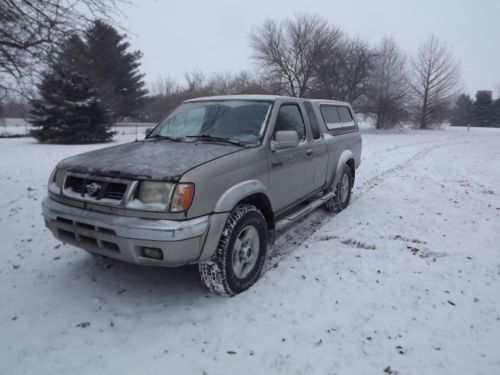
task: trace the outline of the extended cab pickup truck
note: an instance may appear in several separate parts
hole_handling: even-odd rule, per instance
[[[46,225],[57,239],[92,253],[141,265],[160,266],[178,266],[197,263],[202,280],[212,292],[222,295],[233,295],[248,289],[262,273],[268,245],[273,243],[276,233],[321,205],[332,211],[342,210],[348,205],[362,146],[358,125],[350,105],[342,102],[273,96],[239,95],[200,98],[186,101],[167,116],[142,140],[89,152],[68,158],[58,163],[49,180],[48,195],[42,203]]]

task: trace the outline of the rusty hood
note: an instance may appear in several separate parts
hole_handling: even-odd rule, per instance
[[[108,147],[70,157],[60,162],[57,166],[73,172],[104,176],[139,179],[146,179],[172,181],[178,181],[184,173],[193,168],[215,159],[245,149],[235,145],[206,142],[176,142],[168,140],[143,140],[116,146]]]

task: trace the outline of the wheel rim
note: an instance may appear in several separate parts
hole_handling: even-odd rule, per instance
[[[349,180],[349,176],[346,174],[344,174],[341,181],[340,192],[341,202],[344,203],[346,202],[348,195],[349,191],[349,187],[350,183]]]
[[[243,228],[239,233],[234,244],[232,256],[232,266],[234,274],[237,278],[242,279],[246,278],[248,275],[254,268],[257,263],[260,251],[260,238],[257,229],[253,226],[250,225]]]

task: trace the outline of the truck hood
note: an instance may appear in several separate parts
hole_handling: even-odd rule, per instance
[[[104,176],[138,179],[146,179],[172,181],[178,181],[184,173],[193,168],[202,164],[218,158],[244,149],[244,148],[227,144],[221,144],[206,142],[176,142],[168,140],[143,140],[97,150],[81,154],[65,159],[59,163],[58,167],[74,172]]]

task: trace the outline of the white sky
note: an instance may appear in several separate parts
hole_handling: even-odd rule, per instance
[[[182,82],[185,72],[197,69],[206,73],[230,71],[237,71],[254,67],[248,42],[248,35],[251,29],[267,18],[281,19],[302,12],[317,14],[340,26],[349,35],[359,37],[373,44],[378,43],[384,35],[391,35],[408,54],[414,53],[419,45],[432,34],[447,42],[457,59],[461,61],[463,86],[472,95],[479,89],[493,89],[500,95],[500,0],[478,0],[474,1],[454,0],[384,0],[285,0],[249,0],[245,1],[213,0],[202,1],[184,0],[169,1],[163,0],[135,0],[135,5],[122,7],[125,17],[121,22],[129,34],[133,49],[140,49],[144,53],[142,69],[146,74],[146,81],[151,84],[159,77],[170,77]]]

